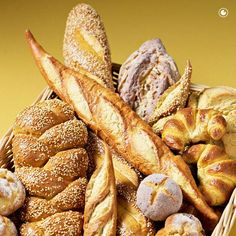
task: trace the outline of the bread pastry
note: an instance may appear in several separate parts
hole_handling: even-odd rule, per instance
[[[140,117],[147,121],[148,121],[153,112],[159,97],[168,87],[176,82],[180,77],[177,67],[174,61],[167,53],[165,48],[160,39],[154,39],[144,42],[139,49],[130,55],[128,59],[122,65],[119,73],[118,86],[118,90],[121,97]]]
[[[131,236],[135,235],[146,236],[154,236],[155,232],[154,228],[154,224],[146,217],[143,214],[138,208],[136,205],[136,191],[132,190],[130,191],[124,191],[118,195],[117,200],[117,235],[120,236]]]
[[[183,157],[186,162],[191,164],[193,163],[197,163],[198,178],[200,182],[200,189],[209,205],[215,206],[224,204],[229,198],[232,192],[236,186],[236,160],[230,159],[223,149],[215,145],[207,144],[199,144],[191,147],[184,153]]]
[[[217,223],[218,217],[206,203],[203,197],[197,187],[187,164],[179,157],[173,155],[169,149],[158,136],[154,134],[150,126],[140,119],[134,111],[116,94],[100,85],[92,79],[88,78],[65,67],[54,58],[45,52],[37,43],[29,31],[26,35],[30,46],[41,71],[47,81],[61,98],[69,101],[73,106],[79,117],[94,131],[104,140],[110,145],[123,157],[135,167],[146,175],[154,173],[160,173],[165,174],[173,179],[181,188],[186,198],[201,212],[205,215],[208,220]]]
[[[156,236],[170,236],[174,235],[183,236],[191,235],[198,236],[205,236],[205,233],[203,229],[200,221],[194,216],[190,214],[182,213],[177,213],[168,217],[165,222],[165,227],[156,234]]]
[[[23,205],[25,198],[25,191],[24,187],[20,181],[16,176],[15,174],[3,168],[0,168],[0,215],[7,216],[13,213],[14,212]]]
[[[220,112],[210,109],[200,109],[200,110],[192,108],[185,108],[180,110],[169,120],[165,124],[162,133],[162,138],[165,143],[172,149],[183,151],[188,143],[196,143],[202,141],[208,141],[212,139],[215,140],[220,140],[226,132],[226,122]]]
[[[155,133],[159,135],[160,135],[163,129],[165,124],[168,120],[172,119],[174,114],[172,115],[171,115],[164,117],[161,118],[156,122],[154,124],[152,127],[152,128],[154,132]]]
[[[117,205],[116,192],[114,171],[113,167],[111,154],[107,145],[103,141],[101,144],[104,151],[104,157],[101,164],[97,166],[93,174],[90,179],[86,190],[86,194],[84,216],[84,236],[97,235],[116,235],[117,211]]]
[[[0,215],[0,236],[17,236],[17,231],[15,226],[11,220],[5,217]]]
[[[155,106],[154,110],[148,121],[151,124],[155,124],[159,119],[161,117],[170,115],[175,112],[179,109],[184,107],[187,101],[189,95],[191,78],[192,71],[192,67],[189,61],[188,61],[183,75],[178,82],[173,85],[166,90],[160,97],[156,105]]]
[[[81,213],[73,211],[65,211],[67,212],[57,213],[40,221],[28,223],[23,224],[21,228],[20,229],[20,235],[23,236],[49,236],[47,235],[54,236],[62,236],[69,235],[78,236],[82,236],[83,216]]]
[[[76,119],[70,106],[57,99],[51,100],[40,102],[27,108],[19,114],[13,127],[14,136],[12,144],[13,146],[13,156],[15,167],[15,173],[25,186],[28,194],[26,202],[19,212],[21,220],[25,222],[34,222],[34,224],[27,223],[22,229],[22,235],[32,235],[32,232],[36,232],[35,235],[63,235],[67,230],[67,221],[71,224],[78,224],[78,226],[69,225],[78,230],[70,235],[81,235],[82,219],[80,211],[84,209],[85,191],[87,185],[86,174],[88,167],[88,156],[83,146],[86,144],[88,135],[87,130],[83,122]],[[47,230],[43,225],[49,225]],[[77,212],[70,213],[70,209]],[[72,219],[68,218],[72,213]],[[56,222],[60,219],[60,224]],[[53,221],[55,225],[50,225]],[[57,212],[60,215],[56,216]]]
[[[132,167],[129,163],[113,150],[109,147],[109,149],[111,153],[114,170],[117,188],[123,188],[121,187],[127,186],[134,189],[138,189],[139,181],[141,177],[140,173]],[[89,131],[89,136],[88,143],[86,147],[88,154],[90,158],[90,164],[93,163],[97,168],[100,167],[103,162],[104,156],[104,150],[103,141],[97,137],[94,133],[90,132]]]
[[[137,205],[142,212],[143,212],[145,216],[155,221],[162,221],[166,219],[170,215],[177,212],[180,208],[182,204],[182,198],[183,200],[182,192],[179,186],[171,179],[168,176],[160,174],[153,174],[148,176],[141,182],[137,191]]]
[[[227,132],[225,136],[223,138],[224,146],[225,144],[226,153],[235,159],[236,159],[236,104],[236,89],[228,87],[212,87],[214,88],[209,88],[204,90],[204,92],[200,95],[198,103],[198,108],[203,109],[209,108],[220,111],[223,115],[227,122]]]
[[[107,38],[104,27],[100,17],[96,11],[89,5],[82,3],[73,8],[69,14],[66,25],[65,35],[64,36],[63,53],[65,61],[65,65],[72,69],[76,71],[85,71],[82,73],[88,73],[94,75],[94,79],[98,78],[97,82],[99,82],[104,85],[114,90],[112,79],[112,73],[111,69],[112,67],[110,51]]]

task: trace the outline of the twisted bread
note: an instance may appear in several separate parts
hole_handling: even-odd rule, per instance
[[[184,160],[188,163],[197,163],[198,171],[198,176],[200,183],[200,189],[206,199],[209,204],[213,206],[220,205],[224,204],[229,198],[232,192],[236,185],[236,160],[230,159],[223,149],[215,145],[207,144],[208,145],[201,144],[193,146],[185,152],[183,156]]]
[[[196,143],[200,141],[209,141],[210,139],[217,140],[222,138],[226,131],[226,122],[221,113],[211,109],[207,109],[199,110],[192,108],[185,108],[180,110],[169,120],[165,123],[162,133],[162,138],[165,143],[171,148],[177,150],[183,151],[185,148],[185,146],[191,142]]]
[[[90,128],[96,132],[104,140],[109,144],[123,157],[135,167],[145,174],[151,174],[156,172],[165,174],[171,177],[181,188],[186,198],[193,203],[199,211],[203,213],[209,221],[216,223],[219,218],[206,203],[203,197],[198,189],[187,165],[182,159],[173,155],[165,144],[161,140],[158,136],[154,134],[150,126],[143,121],[132,111],[130,107],[125,104],[121,98],[110,90],[105,88],[93,80],[80,74],[68,69],[61,64],[54,58],[46,53],[37,43],[30,32],[26,33],[27,38],[39,67],[49,84],[62,98],[70,102],[74,107],[77,113],[81,119],[88,124]]]
[[[0,168],[0,215],[7,216],[14,212],[23,205],[25,198],[25,190],[22,184],[18,178],[17,179],[16,175],[6,169]]]
[[[20,230],[20,235],[25,236],[34,236],[65,236],[67,235],[80,236],[82,235],[83,217],[81,213],[72,211],[66,211],[68,212],[57,213],[51,216],[41,220],[41,221],[23,224]]]
[[[86,74],[93,75],[92,77],[98,82],[114,90],[112,79],[112,75],[111,68],[112,65],[111,60],[110,51],[107,38],[103,24],[100,17],[96,11],[90,6],[86,4],[79,4],[72,9],[68,16],[64,38],[63,51],[65,61],[65,65],[72,69],[76,71],[81,71]]]
[[[17,236],[17,231],[15,226],[12,221],[5,217],[0,215],[0,236]]]
[[[86,190],[86,195],[84,217],[84,236],[95,235],[106,235],[110,236],[112,235],[116,235],[117,206],[116,192],[114,172],[111,155],[107,145],[103,141],[101,144],[103,147],[104,152],[104,156],[101,165],[97,166],[95,171],[91,177]]]
[[[82,210],[84,206],[85,191],[87,183],[85,176],[88,166],[88,157],[86,151],[82,147],[87,143],[87,130],[84,124],[73,116],[73,110],[63,102],[56,99],[52,100],[44,101],[27,108],[19,114],[16,120],[13,131],[15,136],[13,140],[13,154],[16,170],[16,174],[25,186],[28,194],[27,200],[20,212],[21,220],[28,222],[35,222],[35,224],[27,223],[22,227],[22,235],[29,235],[33,232],[38,235],[46,235],[50,231],[54,235],[64,235],[63,232],[66,232],[68,216],[67,214],[69,210]],[[78,224],[82,225],[82,218],[79,212],[75,212],[75,220],[69,219],[70,224]],[[57,224],[48,229],[41,225],[51,224],[51,221]],[[81,229],[75,233],[70,235],[81,235]],[[58,220],[64,226],[59,226]],[[61,213],[56,216],[55,213]],[[78,228],[80,226],[73,226]]]

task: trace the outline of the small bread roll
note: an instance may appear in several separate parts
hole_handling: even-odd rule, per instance
[[[5,217],[0,215],[0,236],[15,236],[17,235],[17,231],[15,226],[12,221]]]
[[[166,219],[170,215],[177,212],[181,208],[183,198],[181,189],[174,181],[167,176],[160,174],[152,174],[145,178],[141,183],[137,191],[137,205],[145,216],[155,221],[161,221]]]
[[[194,216],[190,214],[182,213],[178,213],[170,216],[166,219],[164,228],[157,232],[156,236],[174,236],[172,235],[184,236],[188,235],[189,236],[204,236],[205,234],[200,221]]]
[[[23,205],[25,198],[25,190],[22,184],[18,179],[15,174],[14,174],[6,169],[2,168],[0,168],[0,215],[7,216],[14,212]]]

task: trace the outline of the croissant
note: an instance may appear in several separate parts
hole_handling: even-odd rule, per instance
[[[144,174],[161,173],[168,175],[179,184],[186,198],[193,203],[199,211],[203,213],[209,221],[217,222],[218,217],[206,203],[203,197],[198,189],[192,176],[189,168],[185,162],[180,158],[173,155],[169,149],[158,136],[154,134],[150,126],[140,119],[136,113],[116,94],[109,89],[105,88],[93,80],[79,73],[74,72],[61,64],[54,58],[45,52],[37,43],[30,32],[27,32],[26,35],[30,46],[41,71],[48,83],[60,97],[72,104],[76,112],[81,119],[104,140],[110,145],[123,157],[135,167]]]
[[[53,235],[62,235],[56,232],[67,230],[67,225],[64,229],[61,225],[66,224],[70,209],[76,211],[74,220],[68,220],[78,229],[82,223],[82,219],[80,211],[84,209],[85,192],[87,184],[86,175],[88,164],[88,158],[87,153],[83,147],[86,144],[88,135],[87,130],[83,122],[76,119],[70,106],[57,99],[40,102],[27,108],[18,115],[13,130],[14,134],[13,143],[13,156],[16,174],[23,184],[28,194],[24,205],[19,211],[20,217],[25,223],[22,230],[22,236],[34,233],[41,236],[41,229],[44,235],[48,234]],[[41,225],[50,224],[55,220],[55,226],[51,226],[47,229]],[[78,231],[70,235],[81,235],[81,231]],[[56,219],[60,220],[60,224],[56,223]],[[55,214],[59,214],[56,218]],[[34,221],[34,224],[29,223]]]
[[[236,160],[229,159],[229,157],[222,148],[216,145],[208,144],[199,144],[191,147],[185,152],[183,156],[184,160],[188,163],[197,163],[198,172],[198,176],[200,183],[200,189],[209,205],[215,206],[224,204],[229,198],[232,192],[236,185]]]
[[[165,124],[163,128],[162,134],[162,138],[165,143],[172,149],[183,151],[188,143],[196,143],[200,141],[219,140],[222,138],[226,131],[226,122],[224,118],[220,112],[210,109],[203,109],[199,110],[192,108],[185,108],[180,110],[169,120]]]
[[[111,155],[107,145],[103,141],[101,144],[104,152],[103,155],[103,159],[101,164],[97,166],[94,172],[89,181],[86,192],[85,206],[84,215],[84,236],[101,235],[106,235],[110,236],[112,235],[116,235],[117,206],[116,192],[114,172]]]

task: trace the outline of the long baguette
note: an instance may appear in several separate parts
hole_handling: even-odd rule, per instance
[[[158,136],[154,134],[150,126],[140,119],[136,113],[127,105],[123,101],[120,97],[109,89],[106,89],[95,81],[79,73],[67,68],[50,55],[46,53],[36,41],[29,31],[25,33],[36,61],[49,86],[63,99],[71,104],[80,118],[105,141],[110,145],[123,157],[144,174],[161,173],[168,175],[179,184],[185,196],[205,217],[209,221],[214,225],[218,221],[218,217],[214,212],[207,204],[198,189],[189,168],[182,158],[174,155]]]

